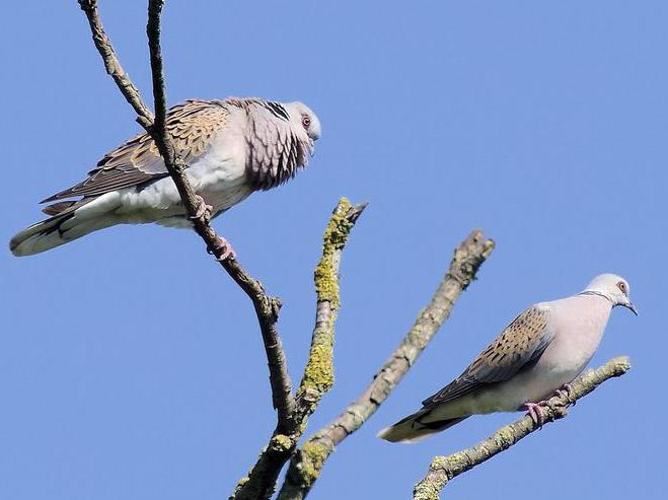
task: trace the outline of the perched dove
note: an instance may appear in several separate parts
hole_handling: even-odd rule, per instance
[[[526,409],[536,422],[542,423],[540,403],[557,390],[564,388],[583,370],[594,354],[600,342],[612,308],[616,306],[623,306],[638,314],[629,297],[630,288],[626,280],[614,274],[603,274],[594,278],[584,290],[577,295],[554,301],[538,303],[520,314],[500,335],[496,340],[473,361],[459,377],[423,402],[423,408],[380,432],[377,437],[393,442],[412,442],[446,429],[472,415]]]
[[[291,179],[299,169],[306,166],[321,132],[319,119],[308,107],[299,102],[285,104],[254,98],[229,98],[225,100],[189,100],[170,109],[166,125],[169,134],[180,157],[188,164],[187,175],[195,190],[211,208],[212,215],[216,216],[248,197],[254,191],[271,189]],[[51,217],[35,224],[15,235],[10,242],[10,250],[17,256],[31,255],[48,250],[100,229],[123,223],[154,223],[176,227],[191,227],[178,193],[150,136],[146,132],[131,139],[105,156],[81,183],[48,198],[42,202],[55,202],[42,210]]]

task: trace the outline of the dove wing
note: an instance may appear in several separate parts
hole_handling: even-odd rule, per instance
[[[430,407],[451,401],[474,391],[486,385],[506,381],[518,373],[533,366],[540,358],[554,337],[555,332],[550,320],[550,311],[548,307],[534,306],[525,311],[509,324],[494,342],[475,359],[459,377],[435,394],[423,401],[423,407]]]
[[[147,132],[136,136],[103,157],[94,169],[89,172],[87,179],[42,201],[42,203],[80,196],[87,197],[98,196],[116,190],[139,185],[169,175],[155,143]],[[189,100],[170,109],[167,116],[166,129],[177,151],[187,165],[204,154],[209,148],[215,135],[227,122],[229,112],[224,101]]]

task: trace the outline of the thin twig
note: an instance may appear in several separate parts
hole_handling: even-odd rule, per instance
[[[103,60],[106,70],[113,78],[122,94],[138,114],[137,121],[152,137],[178,190],[187,215],[193,222],[194,229],[204,241],[207,247],[231,277],[251,299],[259,322],[269,366],[273,403],[279,422],[285,424],[293,412],[294,404],[285,356],[276,325],[281,304],[279,299],[266,294],[260,282],[251,277],[235,258],[222,259],[225,248],[220,246],[220,239],[209,223],[211,215],[207,210],[199,210],[203,201],[193,190],[184,172],[187,167],[179,158],[165,129],[166,112],[166,99],[160,47],[160,16],[164,0],[149,0],[147,31],[149,43],[156,114],[155,123],[153,115],[142,100],[138,90],[122,67],[110,40],[105,31],[98,13],[97,0],[79,0],[80,6],[88,20],[95,45]]]
[[[334,422],[317,432],[297,451],[292,459],[286,478],[279,495],[280,500],[300,499],[305,497],[318,477],[325,462],[337,445],[363,425],[385,400],[407,372],[450,314],[456,300],[474,279],[481,264],[487,259],[494,247],[493,241],[485,238],[481,231],[474,231],[456,249],[448,271],[428,305],[418,316],[416,321],[399,346],[376,374],[371,383],[357,400],[348,406]]]
[[[334,375],[333,351],[336,315],[340,305],[339,284],[339,269],[342,252],[351,231],[366,205],[351,205],[347,199],[342,198],[331,216],[323,237],[323,247],[322,256],[314,272],[314,279],[317,296],[316,317],[308,360],[297,392],[295,413],[288,427],[276,428],[268,444],[247,476],[240,480],[231,498],[236,500],[247,499],[268,499],[273,494],[278,476],[282,468],[292,455],[306,427],[309,416],[313,413],[322,397],[333,385]]]
[[[109,38],[106,34],[104,30],[98,13],[96,0],[79,0],[80,8],[84,11],[89,23],[94,43],[103,60],[106,71],[115,81],[119,89],[129,103],[131,104],[138,116],[137,120],[140,125],[147,129],[152,125],[153,120],[153,116],[142,100],[139,91],[122,67]]]
[[[525,416],[515,422],[500,429],[483,441],[472,447],[447,456],[437,456],[431,462],[428,473],[414,488],[413,495],[414,500],[438,500],[441,491],[450,480],[478,465],[509,448],[528,435],[541,427],[529,416]],[[609,378],[621,376],[630,369],[630,362],[628,357],[623,356],[611,360],[597,369],[589,371],[570,384],[570,390],[550,398],[543,409],[543,413],[546,417],[544,423],[555,421],[566,416],[568,406],[590,393]]]

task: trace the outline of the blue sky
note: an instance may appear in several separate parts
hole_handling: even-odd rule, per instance
[[[169,101],[247,95],[306,102],[319,114],[324,131],[310,168],[283,188],[255,195],[216,221],[216,228],[232,241],[243,263],[285,302],[280,324],[293,378],[298,379],[307,351],[314,312],[312,273],[327,216],[340,195],[371,203],[352,236],[342,264],[343,307],[336,330],[336,385],[309,423],[312,432],[329,421],[360,392],[409,327],[439,281],[456,244],[478,226],[499,245],[440,333],[382,409],[331,457],[312,498],[406,498],[433,456],[469,446],[519,415],[505,414],[474,418],[416,446],[392,445],[374,438],[377,430],[418,407],[421,400],[455,377],[512,317],[531,303],[573,294],[599,272],[616,272],[628,278],[640,317],[615,309],[594,365],[620,353],[632,356],[633,372],[606,384],[572,410],[568,419],[548,427],[448,485],[448,498],[563,498],[661,498],[666,489],[663,380],[665,372],[665,251],[668,241],[664,199],[668,182],[668,71],[666,67],[668,4],[659,1],[465,2],[170,1],[165,9],[164,46]],[[0,256],[0,449],[0,497],[14,500],[223,499],[255,459],[274,426],[264,353],[252,309],[246,298],[206,254],[193,233],[148,226],[112,228],[34,258],[14,259],[6,249]],[[137,131],[131,110],[105,74],[76,2],[16,2],[0,19],[3,175],[2,240],[40,217],[37,201],[79,180],[106,151]],[[102,15],[125,67],[145,93],[150,89],[144,31],[144,2],[102,2]]]

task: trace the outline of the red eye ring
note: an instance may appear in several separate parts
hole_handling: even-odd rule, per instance
[[[308,128],[310,126],[311,122],[311,120],[309,116],[307,115],[303,115],[302,118],[302,125],[306,128]]]

